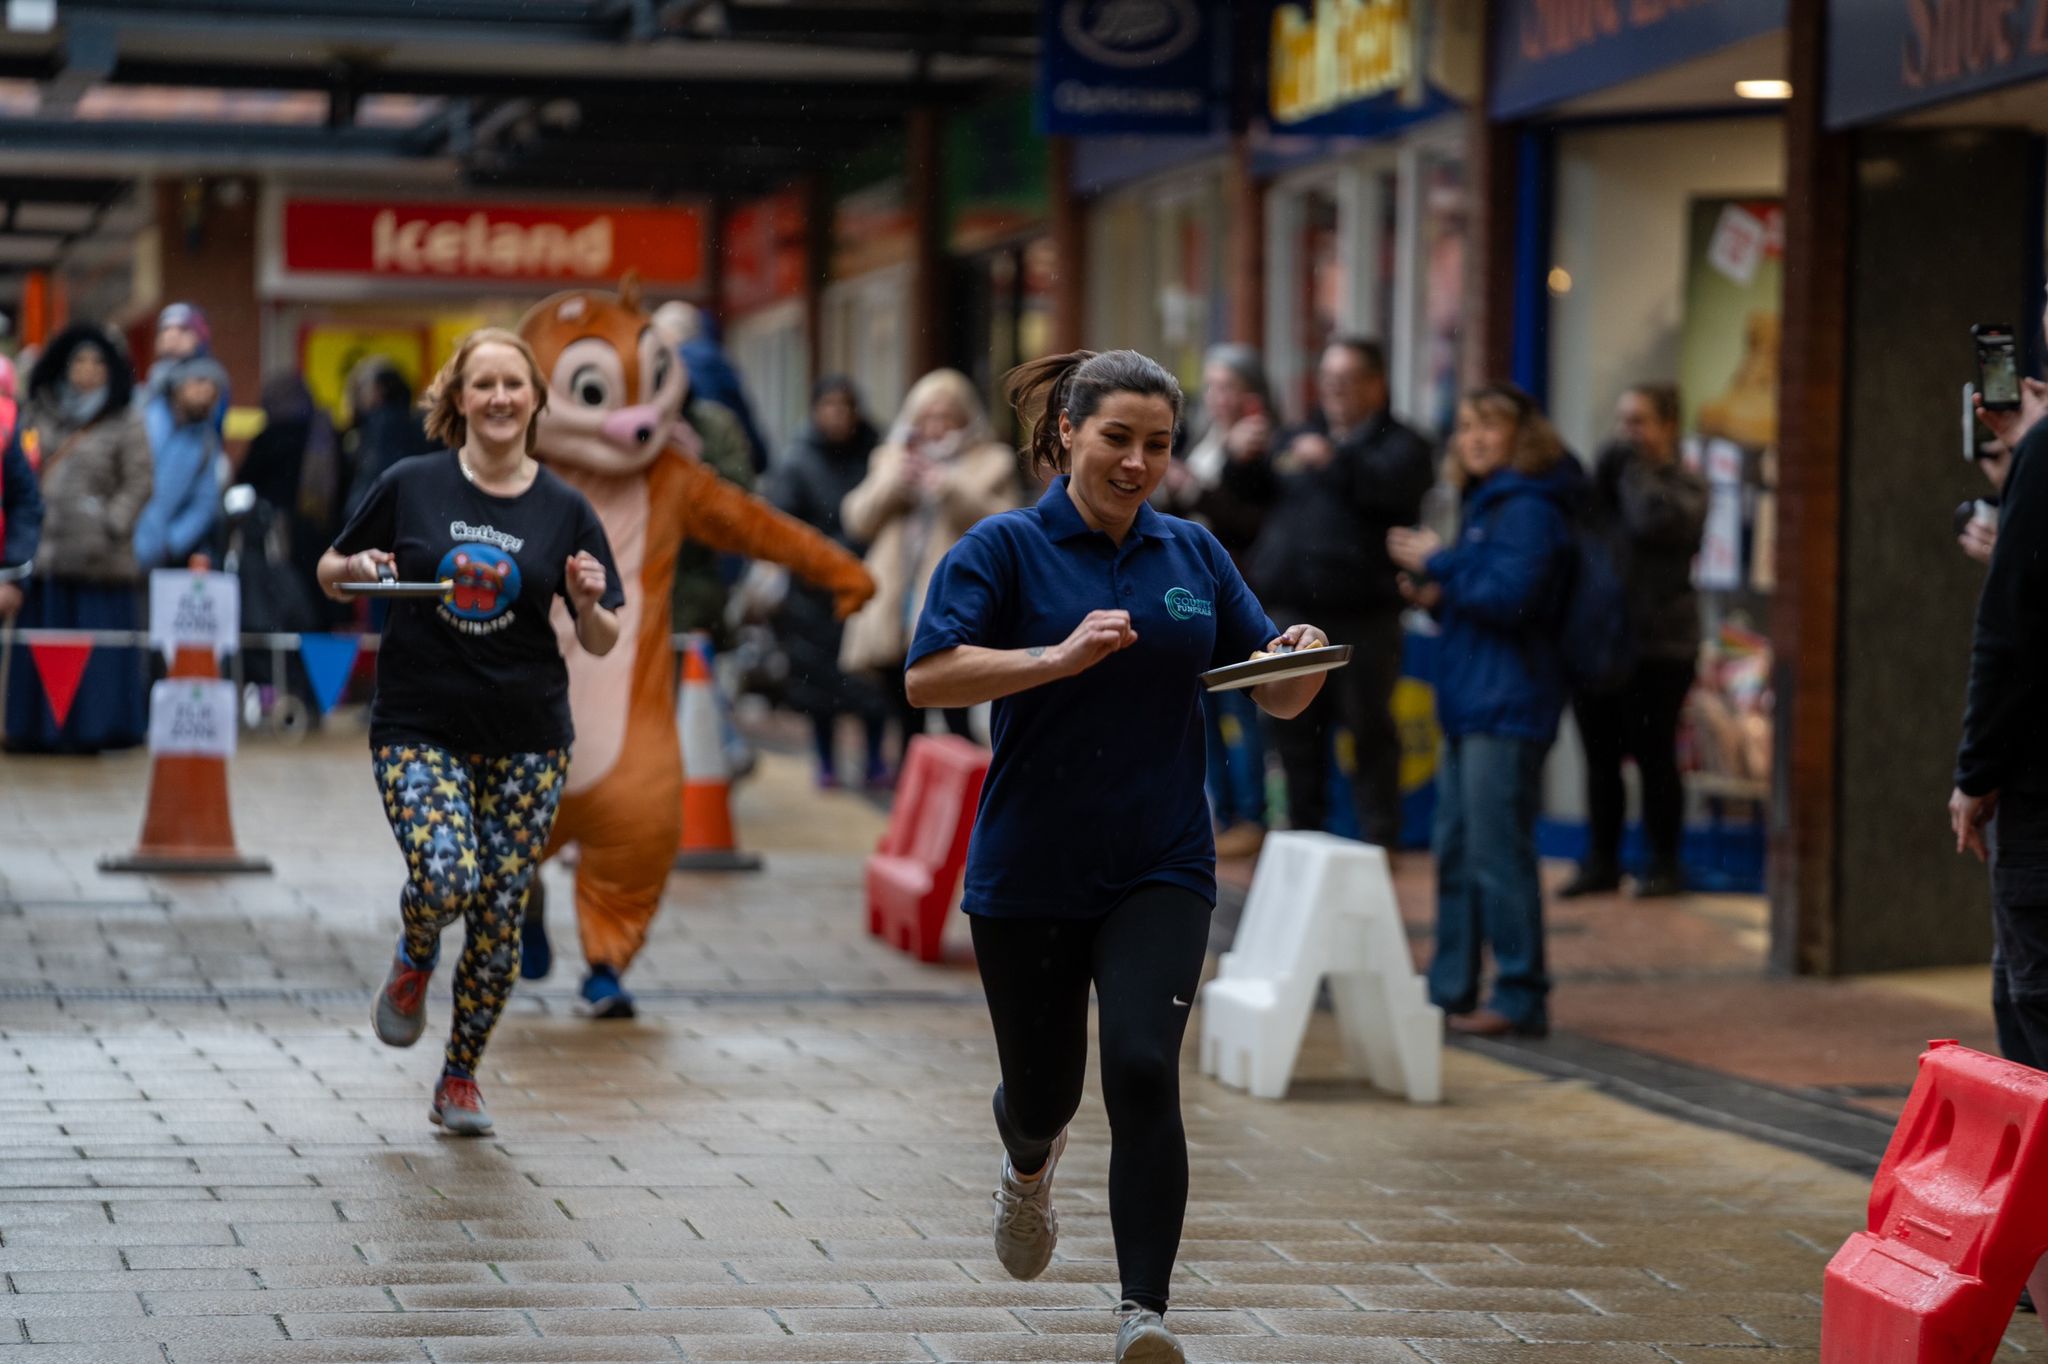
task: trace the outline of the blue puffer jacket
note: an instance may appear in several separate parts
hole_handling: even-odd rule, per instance
[[[153,452],[155,478],[152,493],[134,532],[135,555],[144,573],[155,567],[183,567],[191,555],[207,545],[220,514],[222,492],[215,468],[221,451],[220,434],[211,415],[194,422],[180,423],[167,396],[159,395],[150,399],[143,416]]]
[[[1571,511],[1584,494],[1586,479],[1577,459],[1567,454],[1553,471],[1534,478],[1507,471],[1497,473],[1466,495],[1458,542],[1429,559],[1426,571],[1444,590],[1437,612],[1442,632],[1438,655],[1437,706],[1441,725],[1446,736],[1491,735],[1548,743],[1554,740],[1568,689],[1556,634],[1565,589],[1574,565],[1575,548],[1570,525]]]

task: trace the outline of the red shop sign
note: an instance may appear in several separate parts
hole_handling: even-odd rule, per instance
[[[803,293],[808,257],[803,197],[793,190],[738,206],[726,217],[723,234],[723,283],[726,307],[734,313],[749,312]]]
[[[287,271],[414,279],[555,282],[605,282],[633,270],[648,284],[686,288],[702,285],[704,270],[703,216],[694,208],[591,205],[542,206],[408,202],[366,202],[290,198],[283,207],[284,264]]]

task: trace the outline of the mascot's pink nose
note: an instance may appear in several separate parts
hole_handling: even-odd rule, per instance
[[[653,440],[665,425],[665,412],[658,406],[651,403],[618,410],[605,419],[602,430],[607,439],[616,444],[626,446],[644,446]]]

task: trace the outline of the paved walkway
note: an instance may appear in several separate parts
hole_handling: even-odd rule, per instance
[[[1105,1201],[1107,1135],[1098,1100],[1084,1108],[1062,1175],[1063,1243],[1044,1280],[1011,1283],[992,1259],[985,1210],[998,1156],[985,1113],[994,1059],[971,970],[920,966],[867,940],[857,905],[857,865],[879,818],[857,799],[812,797],[796,761],[771,757],[742,794],[741,827],[770,864],[762,876],[677,880],[635,982],[647,1007],[637,1024],[588,1024],[567,1011],[577,962],[517,996],[479,1075],[499,1122],[495,1140],[449,1140],[424,1120],[438,1049],[387,1050],[369,1036],[365,1012],[394,935],[397,864],[354,730],[293,749],[252,742],[236,765],[236,812],[244,846],[276,859],[275,877],[179,882],[102,877],[93,860],[133,841],[146,760],[0,760],[0,1272],[0,1362],[221,1364],[231,1361],[1108,1360],[1115,1289]],[[1864,1181],[1789,1153],[1631,1108],[1588,1090],[1454,1052],[1442,1108],[1412,1109],[1343,1078],[1322,1019],[1290,1102],[1259,1103],[1190,1076],[1186,1088],[1195,1186],[1172,1318],[1196,1360],[1460,1364],[1724,1364],[1813,1361],[1821,1266],[1862,1215]],[[2047,1344],[2026,1321],[2014,1341]]]
[[[1897,1116],[1915,1075],[1915,1057],[1930,1038],[1955,1038],[1980,1049],[1996,1051],[1988,966],[1839,979],[1785,978],[1768,971],[1768,906],[1760,896],[1695,895],[1645,902],[1620,894],[1565,901],[1552,896],[1546,906],[1546,945],[1556,987],[1551,1004],[1557,1051],[1570,1051],[1580,1039],[1641,1052],[1891,1119]],[[1427,960],[1434,910],[1433,866],[1425,854],[1400,857],[1396,885],[1418,961]],[[1223,867],[1229,882],[1248,885],[1252,864],[1240,861]],[[1545,878],[1555,889],[1572,871],[1568,863],[1548,865]]]

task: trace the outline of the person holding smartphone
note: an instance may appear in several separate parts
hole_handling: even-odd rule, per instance
[[[1182,396],[1176,379],[1155,361],[1129,350],[1052,356],[1013,370],[1008,380],[1035,466],[1056,475],[1036,506],[992,516],[969,529],[938,565],[910,649],[905,686],[918,706],[993,704],[993,753],[971,840],[964,895],[1002,1072],[992,1105],[1005,1156],[996,1197],[995,1254],[1014,1278],[1035,1279],[1050,1263],[1058,1236],[1051,1187],[1086,1076],[1091,985],[1099,1003],[1102,1086],[1112,1139],[1108,1205],[1123,1294],[1116,1359],[1171,1364],[1185,1357],[1163,1319],[1185,1214],[1190,1170],[1179,1101],[1179,1054],[1202,971],[1216,892],[1214,851],[1204,801],[1200,674],[1260,650],[1321,648],[1329,638],[1311,624],[1278,631],[1211,533],[1148,505],[1169,464]],[[1321,673],[1266,682],[1250,690],[1261,709],[1282,719],[1298,715],[1321,689]]]
[[[1247,345],[1225,344],[1211,348],[1204,361],[1202,402],[1207,427],[1198,442],[1170,464],[1153,504],[1209,528],[1241,570],[1265,522],[1265,508],[1244,498],[1223,478],[1227,465],[1269,461],[1274,433],[1270,388],[1258,350]],[[1257,707],[1241,690],[1208,693],[1204,699],[1209,749],[1208,785],[1219,859],[1257,856],[1267,831],[1266,754]]]
[[[1976,410],[1979,421],[2015,454],[2002,492],[1998,523],[1973,634],[1967,707],[1948,811],[1958,853],[1969,851],[1991,864],[1994,908],[1993,1001],[2001,1051],[2009,1060],[2048,1069],[2048,732],[2037,722],[2048,690],[2048,571],[2035,549],[2048,535],[2048,385],[2030,377],[2011,387],[2003,383],[2010,328],[1975,328],[1982,374]]]
[[[1229,463],[1224,479],[1237,495],[1266,510],[1266,526],[1248,560],[1248,579],[1262,598],[1287,613],[1326,620],[1336,637],[1355,648],[1351,665],[1336,677],[1302,724],[1274,728],[1269,736],[1285,770],[1289,825],[1296,829],[1321,830],[1326,821],[1335,727],[1349,729],[1357,749],[1351,796],[1361,839],[1390,848],[1397,847],[1401,828],[1400,737],[1391,709],[1404,661],[1403,600],[1386,546],[1389,530],[1416,525],[1437,471],[1430,441],[1392,415],[1387,354],[1377,341],[1340,335],[1324,348],[1317,367],[1318,409],[1304,426],[1276,442],[1273,459]]]

